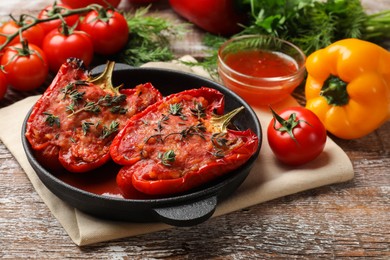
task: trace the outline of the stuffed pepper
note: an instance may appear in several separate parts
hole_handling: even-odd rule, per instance
[[[62,66],[51,84],[34,106],[27,122],[27,126],[25,135],[32,147],[38,160],[46,167],[50,169],[58,169],[62,167],[71,172],[85,172],[97,168],[110,160],[109,147],[114,137],[126,124],[129,118],[162,98],[161,93],[150,84],[142,84],[130,89],[120,89],[112,86],[111,79],[114,66],[113,62],[108,63],[104,72],[96,77],[91,77],[88,72],[84,69],[81,61],[76,59],[70,59]]]
[[[150,195],[167,195],[184,192],[213,180],[243,165],[255,152],[259,144],[257,136],[249,129],[243,131],[230,129],[227,127],[234,116],[244,108],[242,106],[223,115],[224,107],[224,95],[216,90],[203,87],[199,89],[193,89],[173,94],[154,104],[130,119],[128,123],[118,134],[114,139],[110,148],[111,157],[116,163],[124,165],[117,175],[117,184],[126,198],[135,190]]]

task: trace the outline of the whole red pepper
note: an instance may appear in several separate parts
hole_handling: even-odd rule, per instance
[[[234,0],[169,0],[170,4],[173,10],[186,19],[208,32],[228,36],[237,33],[243,28],[238,25],[241,24],[245,21],[245,15],[239,11],[237,7],[234,4]]]
[[[70,172],[85,172],[101,166],[110,160],[109,147],[114,137],[126,124],[129,118],[162,98],[161,93],[150,84],[143,84],[131,89],[119,90],[119,87],[113,87],[111,83],[111,76],[115,63],[108,63],[105,71],[98,77],[90,77],[84,69],[80,60],[73,59],[63,64],[52,83],[34,106],[27,122],[27,126],[25,135],[32,147],[38,160],[45,166],[51,169],[57,169],[63,167]]]
[[[125,197],[130,197],[134,189],[149,195],[165,195],[183,192],[215,179],[244,164],[255,152],[258,146],[258,138],[250,129],[243,131],[230,130],[225,127],[232,117],[240,111],[242,107],[230,112],[225,115],[221,115],[224,108],[224,97],[219,91],[208,88],[200,88],[173,94],[154,104],[131,118],[126,126],[114,139],[110,148],[111,157],[116,163],[124,165],[117,175],[117,183]]]

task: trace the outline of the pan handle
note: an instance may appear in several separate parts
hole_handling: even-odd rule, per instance
[[[161,221],[167,224],[175,226],[191,226],[199,224],[205,221],[211,217],[214,212],[216,208],[217,202],[217,196],[213,196],[192,203],[175,206],[157,208],[153,209],[158,216]]]

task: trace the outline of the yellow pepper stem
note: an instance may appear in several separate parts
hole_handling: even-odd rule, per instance
[[[342,80],[338,77],[333,75],[330,75],[326,81],[325,81],[321,91],[320,94],[322,96],[326,99],[328,104],[331,105],[342,106],[348,104],[349,100],[349,96],[346,89],[348,84]]]

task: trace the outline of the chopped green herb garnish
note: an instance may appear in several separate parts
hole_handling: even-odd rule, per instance
[[[66,111],[69,112],[74,113],[75,111],[75,105],[73,101],[72,103],[67,106],[66,107]]]
[[[108,126],[110,127],[103,126],[102,135],[101,133],[101,138],[104,139],[108,137],[112,134],[118,131],[119,129],[119,123],[116,121],[112,121],[110,125]]]
[[[127,108],[124,108],[118,105],[119,106],[112,106],[114,107],[110,108],[110,112],[114,114],[126,114],[128,110]]]
[[[43,114],[47,115],[45,122],[51,127],[53,127],[55,125],[58,127],[60,127],[60,121],[59,117],[54,115],[51,113],[47,112],[43,112]]]
[[[158,159],[160,159],[162,164],[166,166],[172,166],[172,164],[175,160],[176,159],[176,155],[174,151],[173,150],[169,150],[164,153],[158,153]]]
[[[64,93],[63,99],[65,99],[68,94],[73,90],[74,86],[71,82],[70,84],[66,85],[64,89],[61,90],[62,93]]]
[[[172,115],[181,115],[182,108],[182,104],[178,103],[174,103],[176,104],[170,104],[169,113]]]
[[[174,103],[176,104],[170,104],[169,110],[169,114],[170,114],[174,116],[178,116],[183,120],[187,120],[187,118],[182,112],[182,108],[183,110],[182,104],[178,103]]]
[[[99,106],[98,107],[98,103],[91,101],[92,102],[88,102],[84,105],[84,109],[82,110],[86,111],[91,112],[96,114],[100,112],[101,110]]]
[[[85,95],[85,92],[79,92],[76,90],[72,90],[69,94],[70,99],[75,103],[73,104],[78,104],[79,101],[83,100],[83,96]]]
[[[83,134],[85,135],[89,132],[91,124],[92,125],[94,125],[94,123],[90,122],[82,122],[82,126]]]
[[[191,108],[190,110],[192,114],[198,118],[198,119],[203,118],[206,116],[206,108],[204,108],[202,104],[197,102],[195,102],[194,108]]]

